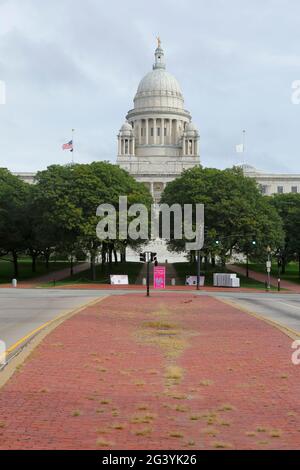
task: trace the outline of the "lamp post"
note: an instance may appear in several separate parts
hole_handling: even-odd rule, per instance
[[[197,290],[200,290],[200,280],[201,264],[201,259],[200,250],[198,250],[197,253]]]
[[[268,255],[267,268],[267,272],[268,280],[267,289],[270,290],[271,286],[270,280],[271,264],[271,256],[270,258],[271,249],[269,245],[267,248]]]
[[[282,264],[281,249],[279,249],[277,255],[278,272],[278,291],[282,290],[281,289],[281,270]]]

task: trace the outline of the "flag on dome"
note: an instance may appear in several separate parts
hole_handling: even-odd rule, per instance
[[[69,141],[69,142],[62,145],[62,149],[65,150],[70,150],[70,152],[73,152],[73,140]]]

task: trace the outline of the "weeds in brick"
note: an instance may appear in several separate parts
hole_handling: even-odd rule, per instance
[[[206,428],[201,432],[206,435],[210,437],[216,437],[219,433],[219,431],[217,429],[213,428]]]
[[[136,385],[138,387],[144,387],[146,383],[144,382],[146,381],[140,380],[136,380],[135,382],[134,380],[134,385]]]
[[[259,433],[265,433],[267,431],[266,428],[260,426],[256,428],[256,431]]]
[[[137,410],[141,411],[145,411],[149,409],[148,405],[144,404],[141,404],[137,405]]]
[[[202,380],[199,384],[200,386],[207,387],[211,386],[214,382],[213,381],[208,379],[206,379]]]
[[[201,419],[201,416],[199,415],[191,415],[190,418],[191,421],[197,421]]]
[[[183,375],[183,369],[177,366],[173,365],[172,366],[168,366],[166,369],[165,377],[168,379],[172,379],[178,381],[182,379]]]
[[[220,426],[229,427],[231,426],[231,423],[227,421],[220,419],[222,420],[218,420],[218,423]]]
[[[218,409],[218,411],[231,411],[235,409],[233,405],[229,404],[225,404],[221,405]]]
[[[183,413],[190,411],[188,410],[190,409],[186,406],[182,405],[176,405],[175,410],[176,411]]]
[[[121,430],[125,429],[125,425],[120,423],[116,423],[111,426],[113,430],[114,429],[117,430]]]
[[[264,445],[263,446],[270,444],[269,443],[268,441],[260,441],[256,444],[260,445]]]
[[[148,413],[147,414],[139,415],[134,416],[131,420],[131,423],[136,424],[145,424],[150,423],[155,419],[155,415]]]
[[[175,432],[170,432],[169,435],[169,437],[176,438],[183,438],[184,436],[183,434],[177,431],[173,431]]]
[[[225,449],[232,448],[232,445],[228,443],[220,441],[217,441],[212,443],[212,447],[216,449]]]
[[[151,434],[152,432],[152,428],[150,427],[147,427],[133,431],[133,435],[134,434],[137,436],[146,436]]]
[[[187,395],[178,393],[174,392],[176,393],[170,393],[167,395],[176,400],[185,400],[187,399]]]
[[[112,443],[104,439],[98,439],[97,442],[96,441],[98,447],[103,447],[108,448],[112,446]]]
[[[274,429],[269,432],[270,437],[275,438],[280,438],[282,434],[283,433],[279,430]]]

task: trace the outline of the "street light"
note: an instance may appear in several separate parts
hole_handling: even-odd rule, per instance
[[[279,248],[277,253],[277,257],[278,273],[278,291],[282,290],[281,289],[281,274],[282,260],[282,256],[281,249]]]
[[[270,289],[271,285],[270,279],[271,267],[271,248],[269,245],[267,248],[268,257],[267,264],[268,283],[268,289]]]

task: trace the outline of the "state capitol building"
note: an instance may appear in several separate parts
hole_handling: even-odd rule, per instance
[[[179,84],[175,77],[167,71],[164,51],[159,38],[155,54],[154,64],[151,71],[145,75],[139,84],[134,99],[134,107],[127,114],[126,119],[119,132],[117,146],[117,164],[123,169],[127,171],[137,180],[144,183],[149,189],[155,202],[159,201],[166,184],[176,178],[185,170],[200,165],[199,144],[200,133],[193,123],[191,114],[184,106],[184,98]],[[248,165],[242,165],[245,176],[254,178],[260,186],[262,193],[266,195],[281,193],[300,192],[300,174],[263,173]],[[34,180],[35,173],[16,173],[21,178],[31,184]]]

